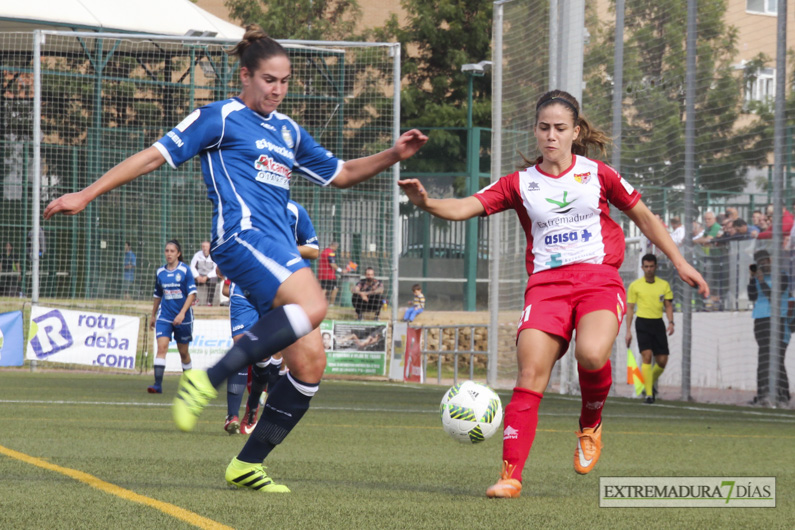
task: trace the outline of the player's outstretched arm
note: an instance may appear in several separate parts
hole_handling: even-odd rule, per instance
[[[298,250],[301,257],[305,259],[309,259],[312,260],[317,259],[320,253],[319,248],[315,247],[303,245],[302,246],[298,246]]]
[[[165,157],[154,147],[150,147],[133,155],[108,171],[92,184],[80,191],[63,195],[49,203],[44,212],[44,218],[48,219],[54,215],[60,213],[67,215],[74,215],[80,212],[93,200],[97,197],[129,182],[140,176],[155,170],[165,163]]]
[[[340,172],[331,184],[339,188],[347,188],[367,180],[393,165],[414,155],[427,141],[428,137],[415,128],[401,135],[391,148],[371,156],[345,161]]]
[[[469,219],[473,217],[479,216],[485,213],[485,209],[480,201],[473,196],[459,199],[433,199],[429,198],[426,191],[418,179],[407,179],[398,181],[398,184],[413,204],[421,209],[426,211],[437,217],[448,220],[457,221]]]
[[[709,286],[700,273],[688,263],[681,254],[666,229],[642,201],[638,201],[635,206],[625,212],[639,228],[644,235],[668,257],[676,268],[681,279],[693,287],[697,287],[699,293],[705,297],[709,296]]]

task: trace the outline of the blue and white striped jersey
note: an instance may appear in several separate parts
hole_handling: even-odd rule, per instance
[[[208,197],[213,203],[212,245],[216,246],[236,233],[253,228],[294,245],[294,234],[290,234],[286,206],[289,199],[290,182],[293,172],[297,172],[312,182],[326,187],[340,172],[343,162],[316,142],[307,132],[289,117],[275,111],[265,117],[251,110],[238,97],[226,100],[215,102],[195,110],[179,124],[154,144],[172,167],[176,167],[196,155],[200,155]]]
[[[288,218],[293,234],[295,242],[297,246],[305,246],[318,249],[319,251],[318,240],[314,227],[310,218],[303,206],[294,201],[290,200],[287,205],[288,214]],[[310,266],[309,260],[304,259],[305,263]]]
[[[163,266],[157,270],[153,297],[161,299],[157,314],[156,320],[172,322],[184,305],[187,297],[197,293],[194,277],[189,267],[180,261],[175,269],[170,270]],[[183,323],[187,324],[193,321],[192,307],[186,313]]]

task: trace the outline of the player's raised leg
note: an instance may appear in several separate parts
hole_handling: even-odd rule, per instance
[[[522,489],[522,473],[537,431],[539,406],[550,377],[554,364],[566,346],[566,341],[562,338],[537,329],[525,329],[520,332],[517,344],[517,351],[519,372],[510,402],[505,408],[503,448],[503,468],[499,481],[487,489],[487,496],[493,498],[518,498]]]
[[[217,395],[216,389],[224,380],[244,367],[258,362],[284,349],[319,325],[325,315],[327,305],[320,288],[309,268],[302,267],[289,275],[280,285],[271,310],[267,312],[233,346],[222,359],[207,371],[192,370],[183,374],[178,395],[174,400],[172,409],[175,422],[182,431],[190,431],[195,427],[198,416],[210,400]],[[231,264],[218,263],[222,270],[232,269]]]

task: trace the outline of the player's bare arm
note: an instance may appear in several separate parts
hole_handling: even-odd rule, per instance
[[[459,221],[468,219],[479,216],[485,213],[485,209],[480,201],[473,196],[459,199],[432,199],[428,197],[427,192],[419,180],[415,179],[398,180],[398,184],[413,204],[423,210],[428,212],[437,217],[448,220]]]
[[[298,250],[301,257],[305,259],[310,259],[312,260],[317,259],[320,253],[319,248],[303,245],[302,246],[298,246]]]
[[[625,341],[628,348],[630,347],[632,340],[632,333],[631,328],[634,315],[634,304],[627,303],[626,308],[626,313],[625,318],[626,326]]]
[[[162,166],[165,162],[163,155],[154,147],[150,147],[133,155],[108,171],[92,184],[80,191],[64,195],[50,202],[44,211],[44,218],[48,219],[59,212],[67,215],[74,215],[80,212],[92,201],[97,197],[129,182]]]
[[[665,228],[641,200],[636,205],[625,212],[639,228],[644,235],[668,257],[676,268],[681,279],[693,287],[697,287],[699,293],[705,297],[709,296],[709,286],[698,271],[693,268],[683,257]]]
[[[377,154],[357,159],[349,160],[344,163],[340,172],[331,184],[339,188],[347,188],[367,180],[393,165],[414,155],[427,141],[428,137],[415,128],[401,135],[392,147]]]
[[[155,329],[156,318],[158,309],[160,304],[160,298],[154,298],[153,302],[152,317],[150,321],[150,327],[151,329]]]

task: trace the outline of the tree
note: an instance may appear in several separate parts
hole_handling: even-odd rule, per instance
[[[466,127],[468,76],[461,72],[461,65],[491,58],[492,0],[402,0],[401,4],[406,14],[406,23],[402,27],[394,14],[383,27],[373,31],[377,40],[396,40],[401,43],[403,84],[401,95],[401,119],[404,127]],[[411,171],[436,172],[466,171],[466,138],[463,132],[431,130],[429,144],[406,164]],[[491,127],[491,75],[473,78],[473,125],[483,127]],[[465,180],[458,178],[454,184],[457,194],[463,193]]]
[[[230,16],[244,24],[255,23],[260,25],[267,34],[277,39],[316,40],[361,40],[361,35],[357,35],[356,28],[361,17],[361,11],[357,0],[225,0],[225,5],[230,11]]]
[[[625,15],[624,82],[622,153],[622,172],[644,186],[677,187],[684,183],[686,40],[687,3],[680,0],[659,0],[655,2],[627,2]],[[697,61],[696,74],[696,146],[697,187],[703,190],[739,191],[745,187],[747,168],[766,164],[771,137],[765,121],[770,117],[768,105],[747,105],[743,97],[747,81],[764,65],[765,57],[760,57],[746,67],[744,75],[738,75],[737,29],[725,23],[726,0],[698,3]],[[587,51],[585,76],[588,88],[583,103],[586,114],[603,127],[611,122],[611,111],[614,40],[614,23],[598,22],[594,11],[589,11],[588,18],[592,41]]]
[[[406,25],[401,27],[394,13],[383,27],[375,31],[376,38],[387,40],[395,39],[402,44],[404,87],[402,94],[402,115],[407,126],[437,124],[441,126],[464,126],[466,118],[467,76],[459,70],[461,65],[491,58],[492,4],[491,0],[402,0],[401,4],[407,15]],[[473,118],[475,125],[490,126],[490,77],[475,78],[473,94],[475,112]]]

